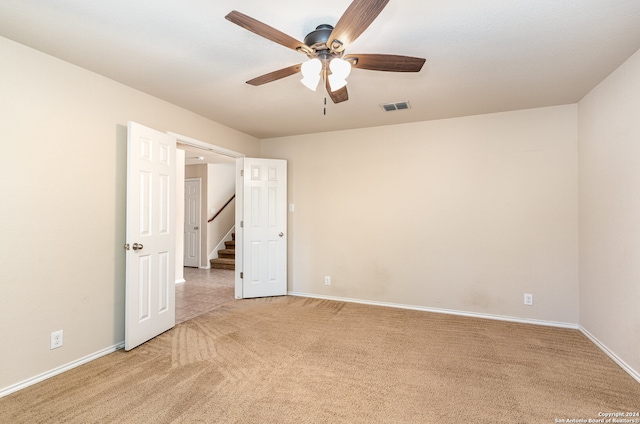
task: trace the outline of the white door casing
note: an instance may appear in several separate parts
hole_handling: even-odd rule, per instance
[[[185,209],[184,232],[184,266],[193,267],[200,267],[200,219],[201,185],[200,179],[187,179],[185,182]]]
[[[176,260],[175,269],[176,274],[175,281],[176,284],[180,284],[185,282],[184,275],[184,233],[179,230],[184,227],[184,212],[185,208],[184,203],[184,189],[186,158],[185,151],[177,148],[176,153],[176,209],[175,220],[176,224],[175,243],[175,256]]]
[[[176,149],[176,141],[174,137],[129,121],[128,126],[127,189],[126,257],[125,341],[125,350],[129,350],[173,327],[175,323],[175,240],[176,171],[175,167]]]
[[[236,246],[236,297],[247,298],[286,295],[287,291],[287,214],[286,208],[287,196],[287,162],[283,160],[250,158],[237,159],[237,171],[243,175],[237,179],[236,199],[241,201],[236,204],[237,216],[236,233],[240,227],[239,236],[240,246]]]

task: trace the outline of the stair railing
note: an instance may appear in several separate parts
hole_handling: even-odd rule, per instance
[[[208,220],[208,223],[212,222],[231,202],[236,196],[235,197],[235,193],[225,204],[212,218]]]

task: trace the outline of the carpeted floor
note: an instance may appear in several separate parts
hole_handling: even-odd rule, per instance
[[[288,296],[284,297],[232,301],[180,325],[130,352],[119,351],[11,395],[0,399],[0,423],[411,423],[556,423],[565,420],[600,419],[602,413],[640,411],[640,385],[578,331]]]

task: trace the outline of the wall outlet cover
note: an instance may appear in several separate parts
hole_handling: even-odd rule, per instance
[[[533,304],[533,295],[531,294],[524,294],[524,304],[528,306],[532,306]]]
[[[59,330],[51,333],[50,348],[51,349],[55,349],[60,347],[63,346],[63,330]]]

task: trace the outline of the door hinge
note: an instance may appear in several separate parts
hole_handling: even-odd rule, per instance
[[[240,278],[243,279],[243,272],[240,272]]]
[[[130,250],[130,246],[129,243],[128,243],[124,244],[125,251],[126,250]]]
[[[243,177],[244,175],[244,170],[241,170],[240,172],[240,176]]]
[[[240,227],[243,228],[243,221],[240,221]]]

